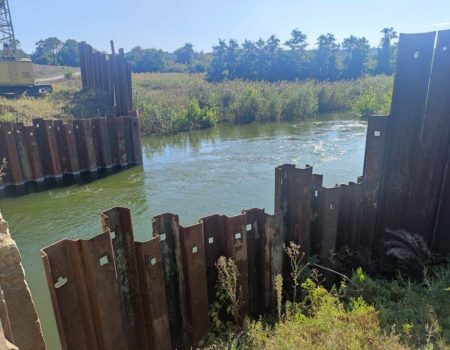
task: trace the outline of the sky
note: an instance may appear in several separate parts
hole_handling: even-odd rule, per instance
[[[33,51],[38,40],[53,36],[65,40],[71,38],[80,41],[84,40],[100,50],[108,50],[110,39],[115,40],[115,46],[128,50],[136,46],[173,51],[188,42],[192,43],[195,50],[209,52],[219,39],[235,39],[239,41],[265,39],[274,34],[283,42],[289,39],[291,29],[298,28],[308,36],[308,41],[313,47],[318,36],[328,32],[334,34],[339,41],[351,34],[366,37],[372,46],[377,46],[381,35],[380,30],[385,27],[393,27],[398,33],[411,33],[450,29],[450,0],[270,0],[74,0],[9,0],[17,39],[21,41],[22,47],[27,52]]]

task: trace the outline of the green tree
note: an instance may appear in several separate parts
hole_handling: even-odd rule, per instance
[[[61,49],[63,45],[62,41],[55,37],[51,37],[37,42],[35,51],[32,55],[32,59],[35,63],[49,65],[58,65],[58,54]]]
[[[392,26],[389,28],[384,28],[381,32],[383,36],[380,42],[380,46],[378,49],[378,54],[377,65],[375,71],[378,74],[382,74],[391,75],[393,72],[392,58],[393,54],[393,48],[392,41],[398,37],[397,33]]]
[[[317,42],[317,50],[316,50],[313,62],[313,74],[316,79],[320,81],[328,80],[333,81],[337,80],[339,72],[337,66],[337,55],[339,47],[333,34],[327,33],[318,37]]]
[[[364,37],[359,38],[352,35],[349,37],[344,39],[342,46],[345,55],[344,60],[344,73],[343,71],[344,78],[350,79],[354,79],[359,77],[363,75],[366,70],[369,52],[370,47],[366,38]]]
[[[219,40],[219,44],[213,47],[213,54],[212,52],[213,58],[211,64],[208,71],[207,77],[208,81],[217,82],[222,81],[226,79],[228,75],[227,70],[227,54],[228,46],[224,40]]]
[[[60,65],[73,66],[71,67],[79,66],[80,62],[79,57],[79,44],[76,40],[72,39],[67,39],[61,47],[57,54],[57,60]]]
[[[193,62],[195,55],[195,53],[193,49],[193,45],[190,43],[186,43],[184,46],[174,51],[175,58],[175,62],[177,63],[189,65]]]
[[[126,55],[127,59],[130,63],[134,72],[164,72],[166,68],[169,63],[169,54],[166,52],[152,48],[153,49],[143,49],[138,46],[129,51]]]

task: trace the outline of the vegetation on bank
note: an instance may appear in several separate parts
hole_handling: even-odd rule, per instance
[[[320,113],[351,110],[358,114],[364,115],[389,113],[392,91],[392,77],[384,76],[366,77],[354,80],[335,82],[282,82],[274,83],[237,80],[214,83],[207,82],[201,74],[170,74],[134,74],[134,94],[135,106],[140,112],[142,130],[146,133],[169,133],[181,130],[209,127],[217,122],[249,123],[255,121],[265,122],[274,121],[299,121],[311,118]],[[184,121],[189,113],[189,106],[197,102],[200,108],[208,111],[210,122],[205,124],[193,123],[186,124]]]
[[[239,315],[240,298],[239,273],[233,260],[221,257],[216,264],[218,269],[217,302],[212,305],[211,313],[214,329],[206,339],[204,345],[204,349],[252,349],[277,350],[298,348],[307,349],[432,349],[450,349],[450,264],[424,270],[420,279],[412,280],[399,276],[393,279],[371,278],[358,268],[350,279],[337,272],[343,279],[331,288],[325,288],[323,283],[330,284],[314,267],[315,263],[303,263],[303,255],[296,244],[291,243],[285,250],[291,263],[291,272],[288,280],[284,281],[282,276],[278,275],[275,282],[277,314],[254,320],[247,318],[243,321]],[[222,321],[220,315],[227,321]]]
[[[385,114],[389,112],[392,90],[392,76],[370,76],[355,80],[319,83],[314,81],[269,83],[237,80],[214,83],[208,82],[203,74],[153,73],[142,73],[133,75],[134,105],[140,111],[142,131],[146,134],[169,133],[210,127],[222,122],[240,123],[282,121],[300,121],[311,118],[320,113],[351,110],[358,114],[367,115],[376,113]],[[107,95],[101,91],[87,92],[80,92],[80,78],[71,75],[69,79],[54,83],[54,93],[41,98],[22,97],[17,99],[0,98],[0,121],[19,121],[29,124],[32,118],[67,119],[75,117],[87,118],[107,115],[113,112],[109,106]]]

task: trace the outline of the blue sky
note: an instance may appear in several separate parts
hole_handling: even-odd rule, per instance
[[[308,36],[308,40],[312,45],[319,34],[331,32],[340,40],[351,34],[368,37],[371,45],[377,46],[380,36],[379,32],[383,27],[392,26],[399,32],[409,33],[430,31],[450,28],[450,0],[276,0],[109,0],[9,0],[17,37],[26,51],[33,51],[35,41],[51,36],[56,36],[62,39],[72,38],[87,41],[98,49],[108,49],[110,39],[114,40],[117,47],[122,47],[127,50],[138,45],[145,48],[154,47],[171,51],[181,46],[186,42],[191,42],[195,49],[209,51],[219,38],[227,39],[232,38],[241,41],[246,38],[254,40],[276,34],[283,42],[288,39],[292,29],[299,28]]]

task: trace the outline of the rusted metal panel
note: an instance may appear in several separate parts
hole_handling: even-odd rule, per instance
[[[89,304],[89,296],[87,288],[84,282],[84,271],[79,242],[74,241],[64,240],[42,250],[42,256],[45,271],[58,329],[62,350],[81,349],[99,349],[99,345],[97,340],[92,311]]]
[[[387,131],[388,122],[390,117],[384,116],[371,116],[368,120],[368,126],[367,130],[363,177],[362,181],[363,185],[363,210],[364,224],[361,228],[361,238],[360,245],[370,252],[373,245],[376,231],[376,222],[379,205],[380,187],[382,175]]]
[[[23,185],[24,181],[20,164],[20,160],[18,154],[13,127],[12,123],[8,122],[4,122],[0,124],[0,135],[2,140],[3,150],[7,163],[6,174],[4,178],[5,185]]]
[[[102,228],[104,231],[109,230],[113,237],[112,241],[113,245],[115,265],[119,284],[119,289],[124,315],[124,321],[130,349],[144,349],[148,348],[148,344],[141,295],[141,290],[137,268],[133,230],[130,210],[126,208],[121,208],[117,207],[102,213]]]
[[[119,147],[118,135],[116,125],[115,118],[113,117],[108,117],[107,120],[108,127],[108,131],[111,148],[111,157],[112,165],[116,167],[116,166],[120,166]]]
[[[94,321],[100,348],[103,349],[128,349],[127,339],[122,312],[120,305],[121,300],[119,290],[110,236],[108,231],[87,241],[80,241],[84,265],[86,272],[84,277],[87,285],[90,297],[90,302],[95,316]]]
[[[153,218],[152,222],[153,228],[153,235],[160,239],[166,294],[169,313],[169,321],[171,332],[171,340],[173,348],[183,348],[189,345],[187,330],[186,299],[185,294],[184,276],[183,272],[180,237],[180,230],[178,216],[171,214],[163,214]]]
[[[318,227],[318,237],[320,241],[320,257],[325,261],[330,256],[330,252],[336,250],[336,245],[338,222],[341,188],[339,187],[335,187],[333,188],[322,188],[319,198]]]
[[[167,303],[161,251],[161,245],[158,237],[155,237],[150,240],[142,243],[138,242],[135,243],[136,249],[136,254],[142,294],[142,300],[144,309],[146,330],[148,336],[149,348],[151,349],[172,350],[171,336],[169,325],[168,307]]]
[[[349,223],[351,212],[351,189],[349,185],[343,184],[339,186],[341,187],[340,202],[338,216],[337,231],[336,244],[335,248],[337,252],[342,248],[346,247],[348,248],[350,236],[349,227]]]
[[[264,294],[264,310],[268,312],[273,312],[276,308],[275,276],[283,274],[283,260],[284,252],[283,247],[284,239],[284,233],[283,216],[280,211],[272,216],[265,214],[264,255],[263,267],[264,277],[264,282],[262,291]]]
[[[208,302],[210,306],[214,302],[216,294],[217,270],[216,263],[220,256],[225,255],[225,249],[224,216],[216,214],[211,216],[205,217],[200,220],[203,226],[205,251],[205,257],[207,276],[208,298]]]
[[[404,215],[408,207],[409,197],[415,172],[416,159],[419,149],[419,142],[426,104],[435,39],[435,33],[426,33],[422,34],[400,34],[392,103],[388,127],[386,148],[382,181],[381,186],[381,206],[379,210],[377,228],[377,235],[382,237],[386,228],[396,229],[408,227],[408,215]]]
[[[91,121],[93,133],[96,152],[97,164],[98,168],[103,168],[108,169],[112,167],[111,149],[107,118],[98,118]]]
[[[248,277],[247,246],[247,233],[245,221],[245,214],[231,217],[224,216],[224,230],[226,250],[226,256],[232,258],[236,263],[239,273],[239,284],[242,292],[239,296],[240,300],[240,311],[241,317],[249,313],[249,300]]]
[[[411,191],[408,213],[409,213],[408,224],[405,228],[412,232],[420,233],[427,243],[431,244],[433,228],[435,224],[436,213],[438,206],[448,148],[449,148],[450,128],[449,116],[450,106],[450,30],[438,32],[437,40],[434,55],[424,121],[420,131],[419,145],[420,145],[419,153],[414,155],[414,162],[416,169],[412,176],[413,185]]]
[[[291,222],[294,238],[294,242],[300,245],[302,251],[309,255],[311,250],[311,218],[312,214],[311,207],[312,179],[313,169],[310,165],[303,169],[295,169],[294,189],[295,193],[293,207],[292,205],[293,210]]]
[[[32,175],[30,162],[27,150],[25,145],[23,131],[23,127],[24,129],[23,123],[13,123],[13,131],[15,138],[17,151],[23,178],[24,183],[32,181]]]
[[[90,120],[86,119],[81,119],[80,122],[82,127],[82,131],[84,146],[86,149],[87,165],[89,171],[93,172],[97,170],[97,163],[94,144],[92,131],[91,124]]]
[[[133,143],[132,139],[133,137],[132,133],[131,120],[132,118],[127,116],[123,116],[125,117],[122,117],[123,123],[124,141],[125,145],[126,161],[128,165],[135,164],[133,147]]]
[[[99,136],[99,132],[100,130],[98,124],[98,118],[95,118],[90,120],[91,124],[91,128],[93,137],[93,144],[95,152],[95,156],[97,163],[97,169],[103,169],[103,163],[101,151],[100,147],[101,143],[100,137]]]
[[[92,131],[89,120],[80,119],[76,119],[74,122],[74,127],[76,143],[77,147],[78,159],[80,166],[80,172],[88,171],[97,171],[97,163],[94,146],[93,140]]]
[[[251,315],[257,316],[264,307],[264,296],[262,292],[264,287],[264,250],[265,228],[265,214],[263,209],[249,209],[242,212],[245,216],[245,220],[247,235],[247,253],[248,269],[249,311]]]
[[[443,255],[450,253],[450,236],[449,232],[450,222],[450,147],[447,147],[447,161],[444,170],[443,179],[441,185],[440,194],[433,233],[431,244],[431,251]]]
[[[141,136],[140,121],[139,117],[132,117],[131,120],[132,143],[133,145],[133,156],[134,164],[138,164],[138,165],[143,163],[142,156]]]
[[[117,133],[118,153],[118,157],[119,165],[123,167],[127,166],[127,156],[125,142],[125,135],[124,130],[123,119],[122,117],[118,117],[113,119],[115,126],[116,131]]]
[[[350,182],[349,185],[349,199],[350,207],[347,224],[348,240],[348,246],[354,251],[358,250],[361,246],[361,239],[362,241],[361,232],[363,216],[363,185],[359,183]]]
[[[59,157],[58,149],[53,121],[49,120],[42,120],[42,127],[41,129],[43,132],[48,151],[49,171],[50,169],[49,176],[53,178],[58,179],[62,178],[62,174],[61,165]]]
[[[40,158],[38,146],[35,135],[34,131],[35,131],[33,126],[26,126],[22,128],[23,139],[30,163],[31,177],[33,181],[40,182],[44,180],[42,170],[41,160]]]
[[[184,279],[185,283],[187,316],[188,325],[189,341],[190,345],[197,346],[202,339],[207,335],[210,327],[207,283],[204,238],[203,225],[201,223],[188,227],[180,227],[180,238]]]
[[[63,174],[71,174],[70,167],[70,159],[67,148],[66,140],[66,136],[62,120],[55,120],[53,122],[56,141],[59,158],[61,166],[61,170]]]
[[[319,220],[320,197],[322,189],[323,179],[323,175],[313,174],[312,181],[311,211],[311,254],[318,254],[320,250],[320,244],[319,231],[318,224]]]
[[[109,232],[105,232],[91,239],[84,241],[80,240],[74,241],[64,240],[42,250],[42,256],[60,337],[62,349],[90,349],[128,349],[120,304],[120,299],[113,255],[113,251]]]
[[[74,128],[73,121],[67,121],[67,123],[62,125],[62,128],[64,136],[65,146],[67,161],[66,160],[67,170],[68,174],[73,175],[79,175],[80,171],[80,166],[78,158],[77,145],[75,138],[75,133]]]

